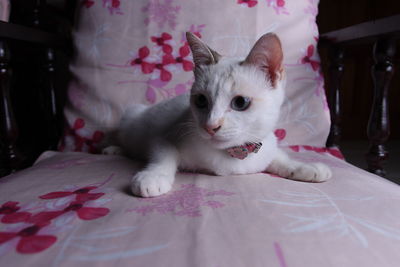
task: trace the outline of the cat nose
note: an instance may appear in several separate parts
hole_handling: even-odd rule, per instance
[[[206,125],[204,128],[208,134],[211,134],[209,135],[214,136],[217,131],[221,128],[221,125]]]

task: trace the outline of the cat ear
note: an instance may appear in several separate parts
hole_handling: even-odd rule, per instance
[[[210,48],[204,43],[197,36],[190,32],[186,32],[186,37],[192,52],[193,56],[193,60],[196,66],[217,64],[219,59],[221,56],[216,52]]]
[[[275,87],[279,79],[283,79],[283,53],[281,43],[277,35],[273,33],[267,33],[258,40],[253,47],[245,60],[242,64],[247,65],[251,65],[255,66],[264,72],[270,78],[272,86]]]

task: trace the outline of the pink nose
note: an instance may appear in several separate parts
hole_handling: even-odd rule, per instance
[[[208,134],[211,134],[209,135],[214,136],[217,131],[221,128],[221,125],[206,125],[204,128]]]

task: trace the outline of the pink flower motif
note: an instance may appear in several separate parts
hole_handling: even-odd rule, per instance
[[[143,6],[142,11],[148,13],[148,17],[144,21],[147,26],[151,22],[157,23],[158,27],[161,28],[166,25],[175,30],[176,24],[176,19],[179,12],[181,8],[172,4],[174,0],[153,0],[144,7]]]
[[[149,103],[154,104],[156,102],[157,98],[157,96],[155,91],[152,87],[148,86],[146,92],[145,97],[146,95],[146,99]]]
[[[130,65],[133,66],[137,65],[141,66],[141,69],[144,74],[147,74],[152,73],[155,67],[155,64],[147,62],[144,59],[148,57],[150,53],[150,51],[148,47],[144,46],[138,50],[138,57],[130,62]]]
[[[3,217],[1,218],[1,222],[7,224],[23,222],[27,221],[30,217],[32,215],[28,212],[19,212],[20,208],[18,205],[18,202],[9,201],[9,202],[4,203],[0,208],[0,216],[2,213]]]
[[[48,248],[56,242],[57,238],[51,235],[39,235],[38,232],[46,225],[33,225],[23,229],[18,232],[0,232],[0,245],[9,241],[15,238],[19,238],[16,248],[17,252],[25,254],[31,253],[35,253],[40,252]]]
[[[320,66],[320,62],[315,60],[311,59],[313,57],[315,48],[314,49],[314,45],[309,45],[307,49],[306,55],[301,59],[301,63],[304,64],[310,64],[311,68],[312,66],[313,71],[318,71]]]
[[[286,8],[285,6],[286,4],[285,0],[267,0],[267,5],[274,8],[275,11],[277,15],[282,14],[289,15],[289,13]]]
[[[163,61],[160,63],[155,64],[155,69],[159,70],[160,76],[159,76],[161,81],[167,82],[171,80],[172,79],[172,75],[171,72],[166,69],[165,68],[166,65],[168,65],[168,61],[164,58],[163,57]]]
[[[243,4],[244,6],[246,3],[249,8],[256,6],[254,5],[257,5],[258,1],[256,0],[237,0],[238,5],[239,4]]]
[[[86,187],[80,188],[76,190],[72,191],[58,191],[39,196],[39,198],[44,199],[53,199],[60,198],[73,195],[76,195],[76,201],[80,201],[80,202],[84,201],[95,200],[103,196],[105,194],[103,193],[91,193],[89,192],[93,190],[98,188],[95,186],[88,186]]]
[[[111,211],[107,208],[93,206],[91,205],[96,205],[96,201],[105,194],[103,193],[94,193],[90,192],[105,184],[114,176],[112,175],[103,182],[90,185],[71,191],[56,191],[38,197],[44,200],[62,198],[70,196],[75,196],[75,198],[69,202],[65,202],[61,207],[55,210],[51,208],[47,208],[36,213],[23,216],[19,211],[18,202],[7,202],[0,207],[0,214],[4,214],[3,219],[7,216],[14,216],[13,220],[7,219],[5,223],[16,223],[8,226],[7,231],[0,232],[0,245],[7,244],[10,248],[16,246],[16,251],[20,253],[36,253],[44,251],[51,246],[57,241],[57,237],[52,235],[52,229],[57,229],[60,225],[60,221],[68,214],[75,214],[82,220],[93,220],[107,215]],[[86,205],[90,200],[91,206]]]
[[[113,15],[114,13],[117,14],[122,15],[123,13],[120,8],[121,4],[120,0],[103,0],[103,7],[107,8],[108,9],[110,14]]]
[[[160,37],[154,36],[151,37],[151,41],[155,43],[159,46],[162,47],[163,52],[167,54],[168,54],[172,53],[173,49],[171,45],[166,43],[167,41],[172,40],[172,36],[170,34],[163,32]]]
[[[92,220],[105,216],[111,211],[107,208],[99,207],[85,207],[84,205],[84,201],[74,201],[69,204],[63,211],[64,213],[72,211],[77,213],[78,217],[83,220]]]
[[[192,71],[194,67],[194,65],[192,61],[184,59],[190,55],[190,49],[188,44],[186,43],[181,47],[179,49],[179,54],[178,56],[174,58],[171,54],[168,54],[164,55],[163,60],[168,64],[182,64],[182,67],[184,71]]]
[[[218,201],[207,199],[216,196],[231,196],[235,194],[233,193],[222,190],[214,191],[198,187],[193,184],[181,185],[181,189],[160,197],[140,200],[150,204],[129,210],[143,215],[144,216],[155,211],[162,214],[167,214],[169,213],[173,215],[180,216],[197,217],[201,216],[201,207],[209,207],[213,209],[222,207],[225,205]]]
[[[77,118],[74,123],[72,127],[72,129],[67,129],[64,138],[63,142],[60,145],[59,150],[62,151],[65,149],[65,139],[69,136],[73,138],[74,140],[74,151],[84,151],[84,147],[85,148],[87,149],[89,153],[95,153],[93,154],[99,153],[97,146],[103,139],[104,137],[104,133],[100,131],[94,131],[91,137],[85,137],[80,134],[79,135],[79,130],[83,129],[85,125],[85,121],[81,118]]]

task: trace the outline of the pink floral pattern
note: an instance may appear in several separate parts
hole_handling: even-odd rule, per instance
[[[176,5],[173,5],[173,0],[157,0],[153,1],[150,1],[147,5],[142,8],[142,11],[148,13],[148,17],[144,21],[145,25],[149,25],[151,23],[156,23],[159,28],[163,28],[166,24],[167,25],[174,30],[176,26],[176,20],[180,10],[180,6]]]
[[[103,4],[101,5],[108,10],[110,15],[116,14],[120,15],[123,15],[123,13],[121,9],[121,1],[119,0],[102,0]],[[96,2],[92,0],[82,0],[80,4],[86,8],[91,8]]]
[[[277,128],[284,129],[276,132],[281,146],[301,144],[322,146],[329,127],[328,107],[324,91],[323,77],[320,73],[319,58],[316,48],[317,32],[314,18],[317,14],[318,0],[305,0],[295,3],[285,0],[237,0],[226,2],[205,2],[195,4],[179,0],[155,0],[144,2],[121,0],[81,1],[82,19],[76,37],[80,61],[72,69],[78,79],[77,87],[70,89],[70,105],[66,108],[69,127],[61,149],[79,151],[99,152],[99,138],[105,141],[104,135],[113,131],[127,106],[133,104],[155,104],[163,100],[174,97],[189,90],[193,81],[193,63],[185,36],[186,31],[193,32],[222,55],[230,57],[244,57],[255,39],[268,31],[274,31],[279,35],[285,50],[290,49],[291,53],[285,53],[285,64],[289,76],[288,86],[295,86],[288,93]],[[85,127],[77,129],[74,125],[78,119],[84,119]],[[226,20],[218,22],[218,14],[224,14]],[[314,97],[303,99],[303,95],[311,95],[309,91],[314,91]],[[255,23],[262,23],[265,27],[254,27]],[[193,8],[197,9],[194,16],[190,15]],[[119,10],[126,15],[115,16]],[[245,29],[254,29],[246,34]],[[115,91],[109,90],[115,86]]]
[[[237,3],[243,5],[248,5],[246,6],[250,8],[256,6],[258,2],[257,0],[237,0]]]
[[[301,63],[304,64],[309,64],[311,67],[313,71],[319,71],[320,67],[320,63],[319,60],[313,59],[314,54],[316,54],[314,45],[310,45],[307,47],[306,54],[301,60]]]
[[[286,9],[286,4],[285,0],[266,0],[269,7],[271,7],[275,10],[276,14],[280,15],[281,14],[289,15],[289,12],[287,8]]]
[[[18,202],[10,201],[9,202],[3,203],[0,208],[0,215],[3,215],[1,219],[1,222],[6,224],[23,222],[29,219],[31,215],[29,212],[18,211],[21,209]]]
[[[65,133],[65,137],[60,144],[59,149],[60,151],[64,151],[67,141],[72,139],[73,144],[74,148],[74,151],[78,152],[87,151],[91,153],[99,153],[98,145],[102,141],[104,137],[104,132],[96,130],[91,134],[86,133],[84,129],[85,125],[85,121],[81,118],[77,118],[74,123],[71,129],[67,129]]]
[[[153,212],[164,214],[171,214],[176,216],[201,217],[201,207],[209,207],[213,209],[220,208],[224,206],[222,202],[209,199],[215,196],[232,196],[234,193],[221,190],[213,191],[199,187],[193,184],[188,184],[184,185],[181,185],[181,189],[160,197],[149,199],[144,199],[140,201],[149,203],[150,205],[140,206],[127,211],[133,211],[144,216]]]
[[[36,206],[30,211],[20,211],[19,202],[10,201],[3,204],[0,208],[0,214],[2,214],[1,222],[11,226],[5,231],[0,231],[0,245],[4,245],[8,243],[15,245],[16,251],[24,254],[39,253],[49,248],[57,241],[57,237],[52,234],[46,234],[46,229],[51,227],[54,221],[61,217],[74,213],[80,220],[94,220],[107,215],[111,211],[107,208],[90,206],[97,200],[106,194],[103,192],[98,192],[100,186],[104,185],[111,177],[97,186],[93,185],[84,186],[73,191],[59,191],[51,192],[38,197],[43,200],[50,200],[69,197],[72,199],[60,203],[60,205],[54,209],[43,206],[42,210],[35,212]]]
[[[308,151],[313,151],[319,153],[327,153],[335,157],[343,160],[345,159],[343,155],[339,149],[335,148],[318,147],[305,145],[304,146],[298,145],[294,145],[296,146],[289,146],[290,149],[295,152]]]
[[[107,8],[109,12],[111,15],[115,14],[122,15],[123,13],[121,9],[121,1],[119,0],[103,0],[103,7]]]

